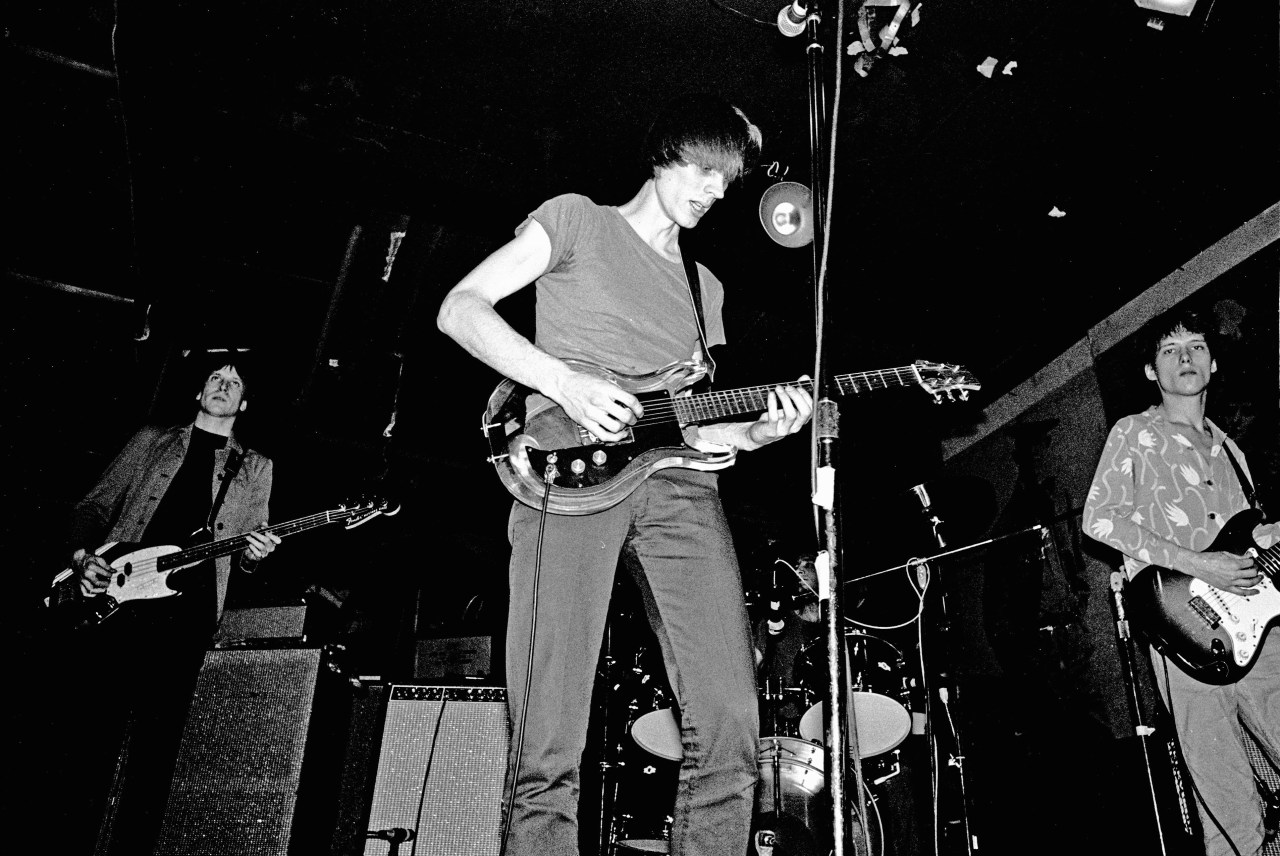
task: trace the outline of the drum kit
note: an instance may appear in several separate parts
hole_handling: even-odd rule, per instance
[[[818,641],[803,645],[794,668],[795,686],[782,686],[764,680],[758,690],[764,731],[759,741],[758,778],[753,817],[751,856],[786,856],[829,853],[831,846],[830,801],[825,792],[825,759],[822,690],[826,675],[825,648]],[[660,658],[642,647],[624,678],[616,683],[617,692],[627,700],[625,731],[608,766],[614,774],[604,818],[602,856],[668,852],[676,779],[683,753],[675,703],[662,675]],[[849,631],[845,636],[849,707],[853,710],[865,779],[875,801],[874,788],[899,773],[898,748],[910,734],[912,717],[908,707],[910,683],[901,651],[890,642],[869,633]],[[868,816],[872,840],[879,838],[879,822],[872,811]],[[770,715],[778,709],[803,711],[799,716]]]
[[[761,726],[749,856],[824,856],[834,850],[828,759],[855,758],[863,798],[851,800],[844,828],[853,827],[856,856],[894,851],[897,841],[886,842],[886,833],[912,822],[909,793],[913,787],[912,765],[920,763],[912,744],[903,745],[914,732],[931,741],[923,678],[898,645],[850,620],[843,632],[844,711],[849,718],[845,751],[829,752],[826,705],[832,665],[816,596],[816,571],[811,561],[793,569],[802,589],[796,593],[779,584],[778,560],[770,590],[745,592],[749,609],[769,603],[770,617],[758,623],[757,643],[762,657],[757,689]],[[639,640],[622,678],[608,680],[612,696],[600,704],[608,711],[616,711],[602,763],[599,856],[668,852],[678,773],[683,754],[678,714],[655,644]],[[994,517],[994,496],[989,485],[959,478],[916,486],[908,498],[927,523],[939,549],[948,549],[935,508],[952,509],[947,531],[961,536],[984,530]],[[975,548],[989,542],[977,542],[950,552]],[[605,662],[611,662],[607,637]],[[905,772],[902,781],[885,784]]]

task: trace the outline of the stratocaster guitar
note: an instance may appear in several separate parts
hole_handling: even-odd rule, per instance
[[[96,549],[95,554],[103,558],[114,571],[105,592],[92,596],[82,595],[78,576],[73,568],[64,569],[54,578],[50,595],[43,601],[47,607],[58,612],[60,625],[76,628],[90,627],[102,623],[128,601],[164,598],[180,593],[168,585],[168,579],[175,571],[244,550],[249,542],[247,533],[225,539],[204,543],[184,549],[174,545],[144,546],[126,542],[111,542]],[[400,509],[381,499],[367,499],[258,530],[284,537],[334,523],[343,522],[351,529],[377,516],[392,516]]]
[[[616,373],[582,360],[565,360],[578,369],[604,377],[640,399],[645,413],[619,442],[603,442],[575,423],[554,401],[509,379],[500,383],[490,397],[481,422],[500,481],[519,502],[541,509],[545,494],[547,510],[563,515],[584,515],[610,508],[625,498],[650,474],[670,466],[712,471],[732,465],[736,451],[701,452],[686,444],[683,427],[764,412],[774,384],[678,396],[706,374],[706,366],[692,362],[677,362],[649,374],[636,376]],[[841,395],[899,387],[919,386],[939,401],[966,397],[980,386],[976,379],[959,366],[919,361],[909,366],[835,376],[835,385]],[[812,386],[812,382],[787,381],[784,385]]]
[[[1280,542],[1264,550],[1253,541],[1252,531],[1262,520],[1262,511],[1250,508],[1233,516],[1206,551],[1223,551],[1239,554],[1251,552],[1263,577],[1255,595],[1246,597],[1226,592],[1192,576],[1160,566],[1148,566],[1137,574],[1127,587],[1130,612],[1157,649],[1198,680],[1217,685],[1238,681],[1252,666],[1268,630],[1280,613],[1280,590],[1276,587],[1280,570]]]

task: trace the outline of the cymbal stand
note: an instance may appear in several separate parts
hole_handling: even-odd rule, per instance
[[[955,768],[959,790],[961,831],[964,839],[964,852],[971,855],[977,846],[976,838],[971,827],[966,778],[964,744],[954,713],[959,694],[958,686],[953,699],[948,665],[945,661],[936,673],[938,680],[937,695],[943,706],[953,745],[953,751],[948,760],[948,765]],[[940,565],[929,566],[927,562],[920,565],[924,572],[932,574],[939,593],[937,600],[938,618],[935,624],[941,649],[944,653],[950,650],[949,640],[950,626],[946,601],[947,596]],[[948,543],[944,534],[944,522],[933,509],[932,501],[924,484],[914,486],[913,491],[921,503],[923,516],[930,522],[932,535],[939,549],[947,551]],[[930,765],[934,775],[935,789],[939,780],[936,735],[932,710],[932,697],[928,697],[926,704],[926,728],[930,750]]]

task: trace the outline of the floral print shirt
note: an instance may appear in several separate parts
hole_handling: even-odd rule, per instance
[[[1180,426],[1167,421],[1158,406],[1119,420],[1110,431],[1090,489],[1083,513],[1083,529],[1089,536],[1122,552],[1126,571],[1131,578],[1149,564],[1172,568],[1181,551],[1203,552],[1233,516],[1249,507],[1243,488],[1223,445],[1228,444],[1245,473],[1249,473],[1243,453],[1217,426],[1205,419],[1213,441],[1207,458],[1199,451]],[[1277,531],[1274,524],[1254,528],[1262,546],[1267,546]]]

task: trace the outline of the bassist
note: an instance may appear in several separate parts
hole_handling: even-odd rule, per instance
[[[1233,596],[1255,596],[1266,580],[1263,569],[1248,552],[1223,551],[1214,540],[1232,518],[1250,508],[1253,490],[1244,454],[1206,415],[1207,390],[1218,367],[1211,351],[1213,332],[1208,320],[1188,312],[1176,311],[1153,320],[1140,334],[1145,376],[1157,386],[1161,403],[1118,421],[1109,433],[1084,509],[1083,530],[1093,538],[1120,551],[1129,577],[1166,568],[1199,579]],[[1173,659],[1153,654],[1158,687],[1170,709],[1200,806],[1207,856],[1251,856],[1262,851],[1265,826],[1241,729],[1248,728],[1275,764],[1280,764],[1280,633],[1268,633],[1250,669],[1232,683],[1207,683],[1192,676]],[[1280,526],[1260,523],[1251,533],[1255,546],[1268,548],[1280,533]]]
[[[137,855],[153,851],[184,721],[201,663],[225,604],[233,564],[242,572],[252,571],[280,542],[275,533],[251,532],[244,551],[174,573],[171,584],[182,596],[132,602],[98,628],[72,640],[66,684],[76,695],[57,704],[59,746],[66,750],[55,770],[56,803],[66,814],[60,828],[76,843],[66,851]],[[174,428],[146,427],[137,432],[71,514],[69,552],[82,596],[93,597],[105,592],[112,570],[94,551],[104,543],[180,544],[234,536],[266,525],[272,482],[272,460],[240,444],[232,429],[249,402],[244,358],[217,352],[201,377],[194,422]]]

